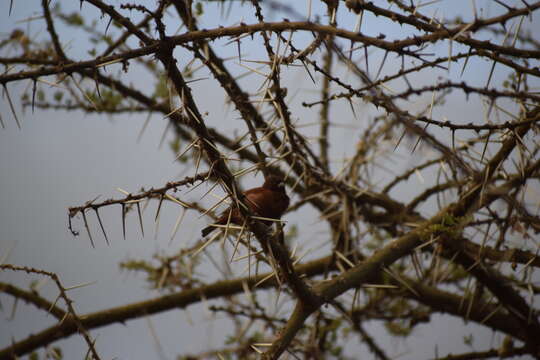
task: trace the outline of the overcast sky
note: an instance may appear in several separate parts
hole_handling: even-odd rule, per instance
[[[139,142],[138,136],[147,115],[126,114],[111,118],[103,114],[42,110],[23,112],[16,101],[23,129],[18,130],[5,98],[0,100],[0,110],[6,129],[0,130],[0,257],[7,256],[6,263],[30,266],[57,273],[65,286],[93,283],[68,293],[75,301],[76,310],[82,314],[145,299],[157,297],[160,293],[148,289],[142,277],[119,271],[118,263],[129,258],[150,258],[155,251],[170,254],[199,240],[200,230],[209,220],[190,212],[181,230],[171,242],[170,233],[180,208],[170,205],[164,207],[159,231],[155,237],[153,219],[154,203],[145,214],[146,237],[142,239],[135,216],[128,217],[127,240],[122,240],[120,207],[105,210],[102,215],[112,244],[107,247],[94,221],[96,248],[92,248],[81,219],[73,221],[81,235],[73,238],[68,229],[67,207],[81,205],[97,196],[101,199],[124,196],[116,188],[134,192],[143,187],[157,187],[195,172],[174,161],[175,155],[168,145],[171,135],[158,147],[167,123],[161,115],[154,115]],[[92,331],[102,358],[135,359],[155,358],[160,354],[149,329],[154,329],[163,349],[162,357],[172,359],[179,354],[199,351],[223,344],[222,327],[227,325],[225,321],[212,322],[202,306],[189,307],[190,317],[182,310],[175,310],[146,319],[141,319]],[[404,354],[400,359],[428,358],[434,355],[435,343],[440,354],[470,349],[463,342],[464,337],[473,334],[476,349],[485,349],[498,342],[489,331],[476,326],[463,326],[462,321],[447,317],[442,321],[432,321],[426,326],[418,326],[410,342],[385,338],[385,331],[375,326],[370,328],[391,355]],[[12,320],[12,298],[0,295],[3,311],[0,322],[0,348],[54,323],[54,319],[20,303]],[[222,91],[210,75],[209,79],[193,84],[198,104],[208,115],[208,123],[225,131],[239,126],[238,114],[225,104]],[[4,37],[17,27],[30,31],[33,36],[42,37],[47,28],[41,19],[22,23],[25,18],[41,13],[40,1],[15,2],[11,17],[4,11],[0,13],[0,31]],[[337,144],[332,151],[336,168],[363,126],[352,115],[346,102],[333,108],[335,118],[349,127],[332,129],[332,140]],[[316,88],[302,69],[290,69],[291,76],[285,80],[291,94],[301,92],[292,101],[294,114],[307,124],[316,118],[318,109],[308,110],[299,105]],[[325,235],[317,233],[322,229],[312,212],[306,211],[285,217],[290,223],[301,225],[299,241],[305,248],[308,238],[318,245],[325,242]],[[238,10],[235,4],[231,17],[224,18],[217,7],[206,7],[204,27],[226,26],[253,18],[247,7]],[[461,97],[450,99],[440,112],[462,119],[481,112],[479,103],[465,104]],[[89,58],[77,35],[58,23],[58,32],[70,55],[78,59]],[[371,35],[384,33],[390,38],[403,35],[396,25],[380,25],[375,18],[366,17],[362,30]],[[471,1],[443,1],[424,11],[428,14],[437,7],[440,14],[470,13]],[[86,347],[81,337],[73,336],[58,343],[65,350],[66,359],[83,357]],[[467,71],[467,80],[478,83],[485,82],[490,67],[475,61]],[[39,277],[1,272],[0,281],[13,281],[23,287]],[[216,44],[224,56],[235,56],[236,47],[223,41]],[[53,283],[45,283],[41,289],[46,297],[53,300],[57,292]],[[127,76],[142,88],[150,80],[134,71]],[[9,85],[11,97],[17,100],[27,83]],[[375,110],[359,103],[360,122]],[[242,48],[248,59],[261,60],[254,48]],[[190,200],[197,200],[208,188],[203,186],[199,191],[183,195]],[[258,184],[261,180],[248,175],[242,183],[245,188]],[[89,18],[98,16],[87,3],[82,9]],[[486,1],[477,1],[478,6],[493,15],[496,10],[485,5]],[[433,82],[431,77],[410,77],[416,83]],[[355,16],[348,15],[342,26],[354,26]],[[419,160],[406,149],[406,164]],[[306,13],[306,2],[298,2],[297,12]],[[78,10],[78,1],[61,5]],[[238,74],[246,70],[231,63],[231,68]],[[99,19],[98,26],[104,29],[109,19]],[[387,165],[397,166],[400,153]],[[390,58],[385,67],[400,66]],[[461,69],[455,68],[447,76],[456,76]],[[443,55],[447,54],[448,46],[439,45]],[[191,59],[178,59],[183,64]],[[399,199],[407,194],[394,194]],[[254,80],[251,76],[244,83]]]

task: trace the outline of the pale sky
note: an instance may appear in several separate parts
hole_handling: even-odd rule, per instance
[[[141,188],[158,187],[187,175],[193,175],[194,169],[185,169],[176,162],[167,140],[173,139],[170,133],[162,147],[158,146],[166,125],[162,115],[154,114],[140,142],[136,140],[147,115],[125,114],[111,118],[106,115],[36,109],[35,113],[16,107],[23,128],[18,130],[6,100],[1,98],[0,112],[7,129],[0,129],[0,259],[7,255],[6,263],[30,266],[57,273],[65,286],[92,283],[70,292],[78,313],[82,314],[141,300],[157,297],[160,293],[148,289],[142,277],[119,271],[118,263],[129,258],[150,258],[155,251],[170,254],[199,240],[200,230],[209,220],[191,212],[176,237],[170,242],[170,232],[180,210],[171,205],[164,206],[159,233],[154,237],[153,214],[156,204],[150,205],[145,216],[146,237],[141,237],[136,217],[128,217],[127,240],[122,239],[120,207],[106,209],[102,214],[112,245],[106,246],[96,222],[90,216],[96,247],[92,249],[82,221],[75,219],[74,224],[81,234],[77,239],[70,234],[67,224],[67,207],[81,205],[99,195],[100,199],[124,197],[117,187],[134,192]],[[189,316],[182,310],[173,310],[150,318],[130,321],[125,324],[92,330],[92,335],[97,338],[97,348],[103,358],[134,359],[164,358],[171,359],[180,354],[196,352],[221,345],[226,321],[213,322],[202,305],[188,307]],[[463,342],[464,336],[473,335],[475,349],[482,350],[500,342],[489,330],[475,326],[463,326],[461,319],[447,318],[418,326],[413,337],[406,341],[386,338],[385,330],[377,326],[366,326],[390,355],[404,354],[400,359],[418,359],[434,357],[435,343],[440,354],[470,350]],[[6,347],[13,339],[19,340],[54,323],[54,319],[22,304],[18,305],[14,320],[10,319],[13,299],[1,295],[0,347]],[[193,84],[198,105],[208,113],[208,123],[225,131],[244,126],[234,111],[224,104],[222,90],[209,74],[209,79]],[[336,143],[331,156],[340,161],[359,133],[362,123],[373,112],[373,108],[359,103],[360,119],[355,121],[345,101],[332,110],[340,123],[357,126],[357,131],[349,127],[332,129],[332,140]],[[0,14],[0,32],[4,37],[16,27],[27,29],[36,37],[47,30],[42,20],[20,23],[41,10],[40,2],[34,0],[23,3],[15,1],[11,17],[5,11]],[[299,93],[292,101],[293,114],[306,124],[316,119],[318,109],[306,110],[299,105],[308,96],[316,97],[315,87],[301,68],[291,70],[291,78],[284,79],[293,94],[298,86]],[[308,239],[314,238],[317,244],[324,242],[324,235],[318,235],[317,220],[309,210],[285,216],[287,221],[300,226],[299,242],[306,248]],[[473,122],[481,111],[478,103],[464,104],[463,99],[453,97],[438,111],[459,120],[474,114]],[[87,347],[79,335],[55,343],[63,348],[66,359],[83,357]],[[88,58],[75,34],[58,24],[58,33],[75,58]],[[241,20],[237,12],[225,19],[219,17],[219,10],[207,7],[204,28],[233,24]],[[373,36],[383,32],[390,38],[401,34],[396,26],[380,26],[375,18],[366,17],[362,30]],[[489,63],[471,62],[465,80],[483,85],[489,72]],[[470,12],[471,1],[440,1],[438,13],[448,16],[459,11]],[[25,288],[36,277],[2,272],[0,281],[12,281]],[[50,281],[42,286],[42,295],[54,300],[57,291]],[[8,85],[12,98],[17,99],[27,83]],[[127,76],[144,90],[147,80],[134,71]],[[236,56],[236,46],[223,47],[223,41],[217,45],[224,56]],[[262,60],[254,48],[242,48],[247,59]],[[409,77],[416,84],[433,82],[433,76]],[[258,184],[261,180],[248,175],[242,184],[246,188]],[[208,188],[204,185],[199,191],[184,195],[191,200],[197,200]],[[405,143],[403,153],[408,162],[417,160]],[[163,350],[160,356],[150,330],[154,329]],[[246,6],[241,13],[245,22],[254,22]],[[388,59],[385,69],[391,70],[400,60]],[[234,60],[230,65],[237,74],[245,71]],[[456,77],[461,70],[456,64],[447,76]],[[306,2],[298,2],[297,11],[305,14]],[[348,20],[342,24],[354,26],[354,15],[345,15]],[[440,50],[443,56],[448,53],[448,44],[440,44]],[[79,2],[61,4],[78,10]],[[251,77],[243,81],[261,83],[261,78]],[[353,344],[349,351],[366,351]],[[103,29],[107,23],[106,18],[97,22]],[[529,27],[539,29],[537,18]],[[476,1],[478,9],[487,1]],[[391,167],[398,163],[396,154],[395,162],[385,164]],[[84,4],[83,12],[90,10],[90,5]],[[378,68],[373,56],[373,69]],[[183,64],[190,59],[179,59]],[[399,198],[408,194],[395,194]]]

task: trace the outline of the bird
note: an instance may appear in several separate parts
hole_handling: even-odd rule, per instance
[[[251,212],[257,216],[274,219],[280,219],[289,206],[290,200],[286,193],[283,178],[275,175],[268,175],[261,187],[252,188],[243,193],[246,199],[245,202]],[[203,237],[205,237],[218,227],[212,225],[224,225],[228,223],[230,218],[230,223],[240,225],[244,224],[244,219],[237,207],[230,207],[222,213],[215,223],[204,228],[201,232]],[[271,225],[272,221],[262,221],[267,225]]]

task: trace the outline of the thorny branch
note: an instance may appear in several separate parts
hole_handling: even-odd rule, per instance
[[[358,0],[326,1],[323,19],[307,16],[305,21],[267,21],[265,2],[254,0],[243,5],[257,23],[203,28],[204,12],[190,1],[160,0],[153,9],[137,3],[121,4],[118,8],[102,0],[81,0],[82,13],[68,14],[44,0],[41,5],[49,42],[42,42],[17,29],[0,41],[0,62],[6,67],[0,78],[11,114],[20,127],[12,94],[15,83],[30,80],[31,94],[23,93],[22,104],[38,110],[100,112],[121,117],[124,113],[160,114],[177,139],[188,145],[177,155],[194,174],[166,185],[99,202],[95,199],[69,209],[69,229],[77,235],[71,220],[79,215],[94,246],[89,217],[94,215],[108,244],[110,240],[99,214],[102,207],[121,206],[124,235],[126,211],[135,207],[143,233],[142,201],[156,201],[158,220],[163,201],[173,201],[187,210],[210,214],[220,203],[205,207],[191,200],[196,192],[181,192],[186,186],[214,181],[247,219],[239,234],[224,232],[234,249],[230,259],[226,245],[222,250],[225,270],[213,259],[212,242],[199,240],[173,256],[155,258],[156,264],[143,261],[125,262],[124,268],[145,272],[155,288],[174,292],[158,298],[77,317],[56,275],[40,271],[56,281],[67,310],[32,292],[7,284],[0,284],[1,291],[52,313],[60,323],[0,351],[0,359],[23,355],[80,331],[95,358],[99,358],[87,330],[213,299],[223,299],[215,310],[232,319],[240,335],[222,351],[245,359],[261,353],[264,358],[277,359],[284,353],[323,357],[343,350],[329,339],[347,324],[381,360],[389,357],[363,324],[367,321],[382,321],[401,336],[408,336],[418,323],[430,320],[430,314],[441,312],[467,319],[505,334],[509,340],[500,349],[446,356],[450,359],[528,354],[540,359],[538,305],[533,296],[539,292],[535,279],[540,263],[538,245],[532,234],[540,231],[540,218],[528,198],[528,188],[538,189],[540,144],[535,137],[540,119],[539,68],[540,51],[536,34],[523,34],[526,19],[532,21],[540,3],[517,2],[517,6],[502,4],[496,15],[475,14],[468,20],[427,16],[419,3],[388,0],[386,5]],[[328,235],[324,237],[332,250],[323,257],[303,263],[289,237],[302,243],[309,231],[304,220],[291,230],[278,225],[273,232],[250,214],[237,179],[257,170],[284,176],[296,201],[286,216],[302,213],[308,204],[314,208]],[[204,70],[211,74],[242,120],[241,126],[224,117],[225,127],[214,124],[206,115],[206,103],[191,86],[191,77]],[[64,41],[64,26],[79,28],[104,43],[78,61]],[[294,91],[285,73],[297,65],[319,95],[315,101],[300,91],[302,110],[292,102]],[[238,64],[263,78],[256,86],[246,85],[221,53],[218,40],[237,47]],[[361,25],[366,13],[411,31],[413,35],[375,34]],[[464,117],[460,111],[447,115],[444,103],[456,96],[483,103],[485,108]],[[453,76],[451,69],[461,67],[461,75],[480,62],[489,61],[490,71],[483,83]],[[209,283],[198,277],[196,270],[204,253],[224,277]],[[280,314],[272,314],[256,295],[262,290],[288,299]],[[128,80],[134,67],[147,72],[156,79],[155,93]],[[95,10],[116,28],[88,26],[80,14]],[[243,48],[259,44],[262,67],[253,70]],[[238,277],[233,259],[241,251],[246,250],[249,277]],[[339,144],[338,127],[355,125],[353,146]],[[337,9],[357,15],[357,29],[345,27]],[[258,340],[250,327],[255,323],[272,330]],[[417,162],[395,167],[393,163],[405,153]],[[51,100],[45,85],[52,85],[62,93]],[[426,84],[415,81],[414,76],[436,79]],[[296,17],[294,8],[273,4]],[[313,36],[310,41],[299,41],[299,33]],[[425,101],[420,112],[410,101]],[[2,265],[3,270],[36,270]],[[411,190],[415,175],[422,187]],[[339,107],[344,99],[352,116]],[[316,135],[307,128],[313,123],[319,127]],[[490,41],[482,40],[483,33],[495,34]],[[447,55],[436,47],[448,43]],[[122,74],[109,72],[121,64]],[[140,21],[131,21],[131,14],[140,14]],[[302,113],[320,105],[320,112]],[[182,21],[183,33],[173,33]],[[342,148],[346,148],[346,157],[340,162]],[[517,236],[525,240],[518,245],[513,241]],[[413,312],[420,303],[424,313]],[[270,272],[260,275],[259,265]],[[247,294],[245,302],[234,295]]]

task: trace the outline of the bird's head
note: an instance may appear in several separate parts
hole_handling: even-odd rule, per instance
[[[265,180],[263,187],[271,190],[280,191],[285,191],[285,183],[283,178],[279,176],[273,175],[269,175]]]

